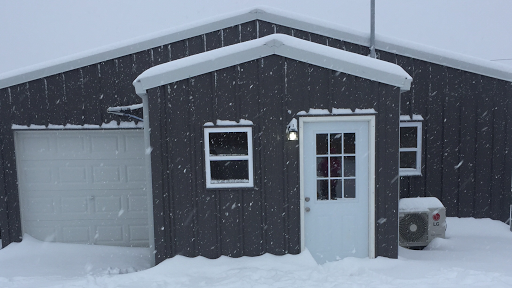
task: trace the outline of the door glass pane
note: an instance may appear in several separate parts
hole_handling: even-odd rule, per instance
[[[344,153],[347,154],[355,154],[355,133],[345,133],[344,136]]]
[[[332,133],[334,134],[330,134],[330,154],[341,154],[342,148],[341,150],[342,144],[342,134],[340,133]]]
[[[342,180],[331,180],[331,200],[335,200],[339,198],[343,198],[343,193]]]
[[[400,148],[416,148],[417,146],[417,127],[400,127]]]
[[[345,179],[344,182],[344,198],[355,198],[356,194],[355,185],[355,179]]]
[[[400,152],[400,168],[411,168],[415,169],[416,167],[416,153],[418,152],[413,151],[411,152]]]
[[[328,177],[328,157],[317,157],[317,177]]]
[[[317,134],[316,137],[316,154],[319,155],[324,155],[328,154],[328,134]]]
[[[209,135],[209,150],[210,155],[214,156],[235,155],[248,155],[248,142],[247,132],[210,132]]]
[[[341,157],[330,157],[330,177],[341,177],[342,175],[342,168]]]
[[[211,177],[212,182],[217,183],[225,183],[229,181],[233,183],[241,183],[248,182],[249,177],[248,168],[248,160],[227,160],[225,161],[210,161]]]
[[[328,180],[317,180],[317,200],[328,200],[329,198],[328,184]]]
[[[344,156],[344,177],[353,177],[357,176],[355,174],[356,167],[355,169],[356,162],[355,164],[355,156]]]

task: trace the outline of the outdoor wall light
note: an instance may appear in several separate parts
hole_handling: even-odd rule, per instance
[[[297,121],[294,117],[287,126],[286,131],[287,135],[287,139],[290,141],[294,141],[298,140],[298,136]]]

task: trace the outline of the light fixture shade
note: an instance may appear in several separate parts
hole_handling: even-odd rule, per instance
[[[289,131],[287,137],[288,140],[293,141],[298,140],[298,132],[296,131]]]
[[[298,140],[298,136],[297,121],[294,117],[287,126],[286,132],[287,134],[287,139],[290,141],[294,141]]]

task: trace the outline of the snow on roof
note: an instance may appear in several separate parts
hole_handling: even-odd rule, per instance
[[[412,79],[400,66],[391,63],[334,48],[282,34],[273,34],[265,37],[213,50],[155,66],[147,70],[137,77],[133,83],[137,94],[146,93],[146,90],[152,88],[234,65],[274,54],[349,74],[399,87],[403,90],[409,90]]]
[[[136,38],[50,61],[0,74],[0,88],[7,87],[43,77],[89,65],[110,59],[123,56],[217,30],[253,20],[262,20],[307,31],[361,45],[369,46],[369,34],[329,22],[269,7],[246,9],[211,18],[159,32]],[[512,67],[436,48],[397,39],[376,35],[376,48],[382,50],[431,62],[512,82]]]

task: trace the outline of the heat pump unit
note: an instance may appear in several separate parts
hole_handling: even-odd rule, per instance
[[[421,249],[428,245],[434,238],[439,237],[444,238],[446,229],[446,210],[442,203],[435,197],[424,197],[420,198],[404,198],[399,200],[399,243],[401,247]]]

